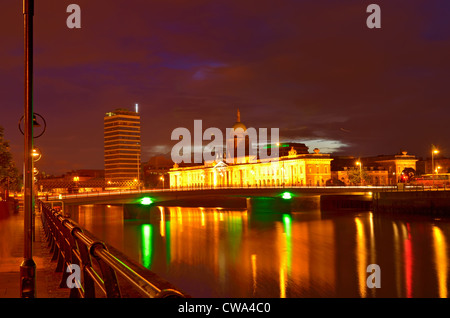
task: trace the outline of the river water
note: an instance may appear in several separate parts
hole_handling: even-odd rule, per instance
[[[124,220],[122,205],[83,205],[70,208],[71,217],[84,228],[187,293],[194,297],[256,297],[261,298],[334,297],[448,297],[449,284],[450,218],[409,216],[376,215],[370,211],[330,213],[317,210],[300,211],[287,214],[253,214],[245,210],[233,210],[217,208],[152,207],[147,218]]]

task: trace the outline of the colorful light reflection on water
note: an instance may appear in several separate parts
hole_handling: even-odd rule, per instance
[[[268,214],[254,215],[244,210],[229,210],[214,208],[152,207],[148,215],[135,220],[123,220],[123,210],[121,206],[80,206],[71,212],[74,219],[82,226],[175,285],[195,297],[409,297],[448,297],[450,220],[419,217],[404,218],[385,216],[377,216],[370,212],[349,213],[323,213],[319,211],[297,212],[289,214]],[[381,288],[375,289],[368,288],[366,282],[369,275],[366,268],[370,264],[379,264],[381,271]]]

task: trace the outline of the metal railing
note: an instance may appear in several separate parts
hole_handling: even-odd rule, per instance
[[[449,186],[444,184],[442,187],[435,186],[421,185],[413,185],[405,184],[402,186],[396,186],[389,188],[387,188],[383,189],[383,192],[415,192],[434,191],[446,191],[450,190]]]
[[[73,264],[78,265],[81,271],[79,280],[75,282],[78,288],[70,288],[69,298],[96,298],[96,291],[101,291],[106,298],[121,298],[122,294],[119,285],[118,275],[124,280],[132,285],[135,290],[145,297],[154,298],[180,298],[187,297],[183,293],[172,288],[160,289],[145,278],[108,250],[107,246],[102,242],[87,234],[74,222],[41,201],[37,201],[40,207],[44,230],[52,256],[52,261],[57,261],[55,272],[63,273],[59,288],[67,288],[67,281],[72,272]]]

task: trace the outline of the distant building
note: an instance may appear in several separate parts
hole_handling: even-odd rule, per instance
[[[104,174],[104,170],[84,169],[79,170],[73,170],[64,174],[64,175],[56,177],[38,178],[36,184],[40,192],[60,193],[76,193],[83,192],[102,191],[105,187]]]
[[[402,181],[402,172],[407,168],[411,168],[416,170],[416,162],[419,160],[413,155],[408,155],[407,151],[403,151],[399,154],[391,155],[380,155],[375,157],[371,157],[361,158],[362,165],[368,167],[377,165],[385,168],[388,172],[388,181],[389,185],[394,185]]]
[[[162,155],[158,155],[160,156],[155,156],[149,159],[147,163],[143,164],[143,169],[144,177],[143,175],[144,183],[145,188],[169,188],[169,177],[168,172],[173,166],[173,161],[170,159]]]
[[[107,185],[113,187],[122,185],[126,183],[130,184],[133,182],[137,183],[140,178],[141,142],[141,129],[140,116],[138,112],[129,111],[124,109],[118,109],[114,111],[106,113],[104,120],[104,150],[105,180]]]
[[[65,178],[68,179],[74,179],[72,178],[76,177],[80,180],[78,181],[83,181],[95,179],[99,180],[104,179],[104,170],[92,169],[81,169],[79,170],[73,170],[65,174]]]
[[[448,173],[450,173],[450,158],[447,158],[438,156],[434,158],[434,166],[435,174]],[[419,160],[417,163],[417,170],[418,174],[433,174],[433,166],[432,159],[428,158],[424,160]]]
[[[342,156],[334,157],[331,165],[332,175],[332,179],[336,185],[336,183],[343,185],[353,185],[349,177],[351,173],[360,169],[364,172],[366,179],[364,183],[366,185],[395,185],[402,181],[402,173],[407,167],[416,170],[416,162],[419,160],[413,155],[408,155],[406,151],[404,151],[400,154],[390,155],[383,155],[368,157],[357,158],[352,156]]]
[[[376,186],[389,185],[388,171],[385,166],[374,162],[370,165],[364,165],[369,163],[363,158],[359,159],[352,156],[338,156],[333,158],[331,165],[332,175],[332,181],[326,185],[342,186],[355,185],[360,185],[362,182],[352,182],[352,174],[359,174],[361,168],[361,172],[364,175],[362,185],[372,185]],[[356,162],[363,162],[361,167]]]

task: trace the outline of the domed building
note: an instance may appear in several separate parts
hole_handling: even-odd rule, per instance
[[[236,121],[231,128],[227,129],[226,142],[226,150],[223,158],[217,157],[213,162],[206,162],[202,165],[182,167],[176,164],[169,172],[170,178],[170,187],[174,189],[193,188],[242,187],[295,186],[325,186],[327,181],[331,178],[330,164],[332,160],[329,154],[322,154],[319,149],[315,148],[313,153],[308,153],[308,147],[300,143],[281,143],[258,145],[257,140],[251,134],[255,129],[247,128],[245,124],[241,122],[241,116],[238,108]],[[267,148],[275,148],[279,156],[262,160],[260,155],[263,148],[267,152]]]

